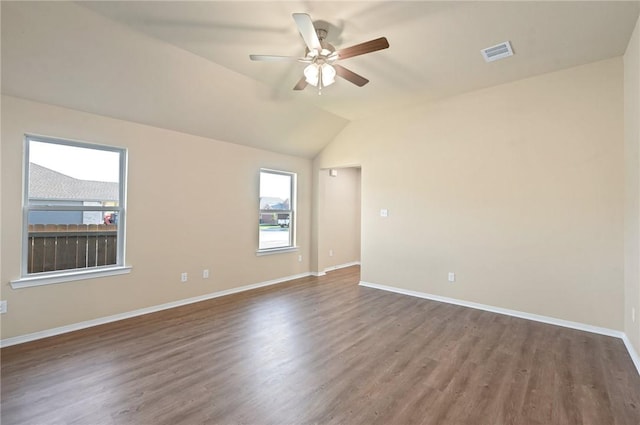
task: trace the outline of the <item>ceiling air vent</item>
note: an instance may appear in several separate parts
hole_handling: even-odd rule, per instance
[[[480,50],[486,62],[490,62],[511,56],[513,55],[513,51],[509,41],[508,41]]]

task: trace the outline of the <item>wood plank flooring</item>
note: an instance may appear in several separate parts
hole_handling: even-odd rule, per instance
[[[419,424],[483,425],[640,424],[640,379],[622,342],[617,339],[358,286],[359,267],[335,271],[322,278],[311,277],[3,349],[1,372],[2,424]]]

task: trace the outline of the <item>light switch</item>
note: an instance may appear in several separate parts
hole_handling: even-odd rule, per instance
[[[380,212],[380,217],[388,217],[388,209],[381,209]]]

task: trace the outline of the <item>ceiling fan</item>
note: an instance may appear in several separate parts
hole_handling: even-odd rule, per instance
[[[306,45],[305,55],[301,57],[265,55],[250,55],[250,59],[254,61],[295,61],[308,64],[304,70],[304,75],[292,89],[297,90],[302,90],[309,84],[318,88],[318,94],[321,94],[321,89],[334,83],[336,75],[360,87],[364,86],[369,80],[342,66],[335,63],[336,61],[376,51],[388,48],[389,44],[385,37],[379,38],[338,50],[326,41],[327,29],[315,28],[310,15],[303,13],[293,13],[293,18]]]

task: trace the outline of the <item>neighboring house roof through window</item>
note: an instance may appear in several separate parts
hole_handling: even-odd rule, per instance
[[[288,209],[288,200],[284,200],[280,198],[274,197],[260,197],[260,209],[264,210],[265,209],[284,209],[283,205],[287,204],[286,205],[286,209]]]
[[[118,201],[119,197],[119,184],[116,182],[106,182],[77,179],[39,165],[34,163],[29,163],[29,189],[30,199],[48,199],[71,200],[94,201]]]

